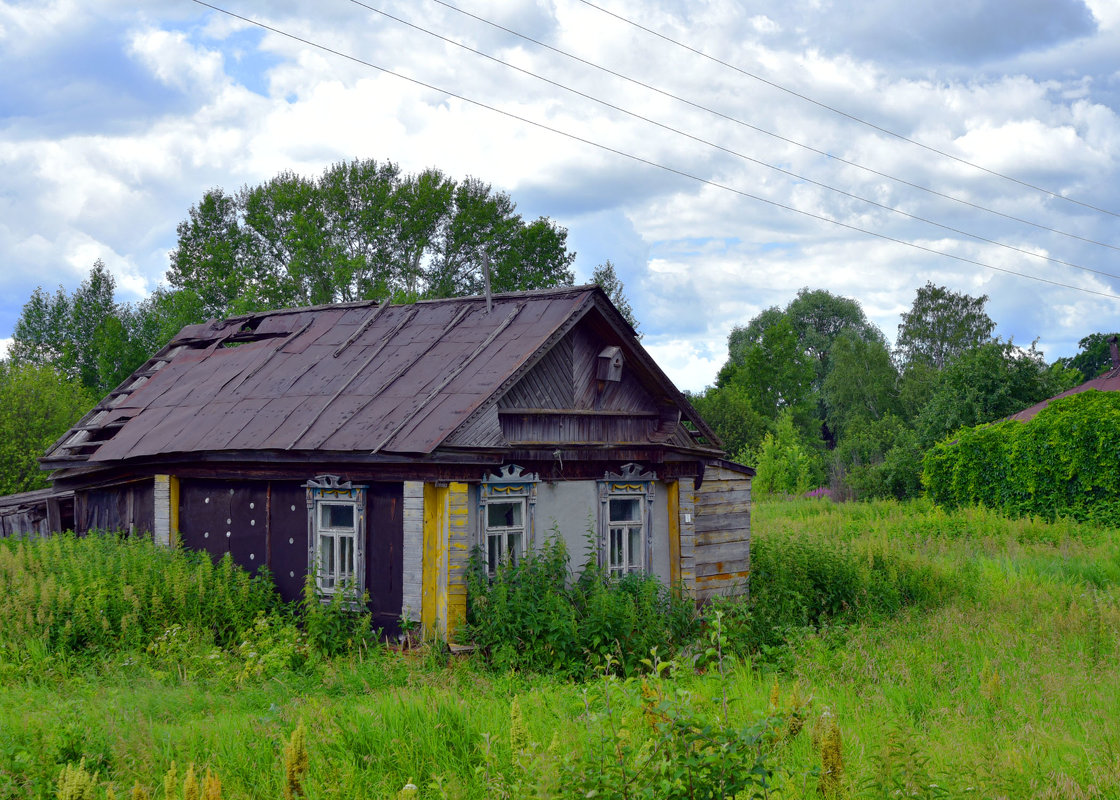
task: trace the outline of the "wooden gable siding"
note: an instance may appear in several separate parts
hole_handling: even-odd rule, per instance
[[[749,577],[750,565],[750,479],[749,475],[718,466],[708,466],[702,484],[695,494],[694,544],[696,600],[702,601],[721,594],[740,594]]]
[[[575,407],[575,396],[573,380],[573,342],[570,334],[562,339],[516,384],[498,401],[498,409],[521,408],[562,409]]]
[[[695,446],[688,434],[679,424],[679,411],[669,402],[658,403],[635,376],[633,368],[624,364],[621,381],[604,381],[596,378],[598,356],[608,342],[587,326],[579,326],[561,339],[515,384],[491,407],[478,414],[472,422],[446,441],[452,446],[497,447],[508,445],[578,443],[643,443],[666,442],[684,447]]]
[[[633,365],[623,363],[621,381],[599,381],[596,377],[599,354],[608,343],[585,326],[572,331],[573,349],[573,382],[576,393],[574,407],[578,409],[658,413],[657,403],[634,375]]]

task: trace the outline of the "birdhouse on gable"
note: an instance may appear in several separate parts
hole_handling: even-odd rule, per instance
[[[597,367],[597,380],[604,381],[620,382],[622,374],[623,358],[620,347],[616,346],[608,346],[602,350],[598,356]]]

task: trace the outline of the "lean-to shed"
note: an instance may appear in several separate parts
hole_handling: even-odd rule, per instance
[[[598,287],[573,288],[402,304],[363,302],[244,315],[187,327],[50,448],[41,463],[53,471],[53,496],[68,498],[59,527],[150,530],[156,541],[230,555],[249,570],[268,565],[284,597],[296,597],[309,574],[322,595],[367,590],[378,624],[390,630],[404,617],[446,634],[464,615],[467,558],[475,550],[490,570],[554,535],[565,539],[575,565],[595,557],[609,572],[645,571],[684,585],[697,599],[744,590],[749,570],[750,469],[726,460],[715,435],[642,347],[633,331]]]

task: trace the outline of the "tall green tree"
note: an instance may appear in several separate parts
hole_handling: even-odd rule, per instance
[[[52,296],[37,287],[17,321],[9,354],[13,364],[49,366],[96,394],[102,394],[112,388],[148,357],[134,345],[132,329],[138,322],[132,310],[115,301],[115,280],[102,261],[96,260],[89,275],[72,294],[67,295],[61,287]]]
[[[830,354],[830,368],[820,389],[829,428],[841,438],[855,422],[877,422],[889,414],[899,414],[898,376],[885,342],[862,337],[853,330],[847,330],[836,337],[832,344]]]
[[[965,352],[977,348],[991,340],[995,325],[984,309],[988,296],[974,297],[928,282],[917,293],[910,310],[902,315],[896,345],[898,357],[903,365],[922,363],[939,370],[943,369],[955,358]]]
[[[1119,333],[1093,333],[1079,340],[1079,352],[1074,356],[1057,359],[1057,363],[1062,366],[1077,369],[1081,375],[1083,382],[1093,379],[1112,367],[1111,352],[1109,341],[1113,336],[1120,337]]]
[[[434,168],[415,175],[403,175],[395,164],[366,160],[333,164],[317,179],[286,173],[230,197],[219,189],[209,191],[179,227],[179,240],[167,278],[172,289],[193,291],[201,300],[206,315],[219,316],[238,311],[367,299],[441,297],[480,293],[484,286],[484,270],[489,267],[492,291],[501,292],[572,284],[574,254],[566,249],[567,231],[545,218],[525,222],[509,195],[473,177],[457,183]]]
[[[618,310],[636,332],[638,332],[639,324],[624,291],[624,284],[616,273],[613,263],[608,258],[606,262],[596,267],[592,276],[592,282],[602,288]],[[637,337],[641,338],[643,334],[639,332]]]
[[[93,396],[75,379],[60,373],[51,366],[31,363],[15,364],[9,361],[0,361],[0,494],[9,494],[48,487],[47,474],[40,470],[37,460],[51,444],[94,405]]]
[[[940,439],[962,427],[970,427],[1006,417],[1075,385],[1079,374],[1072,370],[1050,369],[1033,343],[1027,350],[996,339],[959,355],[939,376],[935,390],[914,423],[922,446],[927,448]]]

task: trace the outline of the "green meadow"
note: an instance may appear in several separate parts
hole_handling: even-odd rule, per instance
[[[278,603],[265,581],[251,579],[226,563],[113,537],[0,543],[0,798],[201,798],[830,797],[1120,798],[1120,591],[1120,531],[1063,521],[1007,520],[985,510],[942,511],[923,501],[834,504],[824,500],[755,503],[751,600],[714,605],[695,623],[690,641],[650,653],[632,669],[606,654],[579,671],[516,671],[498,666],[483,653],[451,657],[441,645],[388,649],[342,609],[316,606],[302,616]]]

